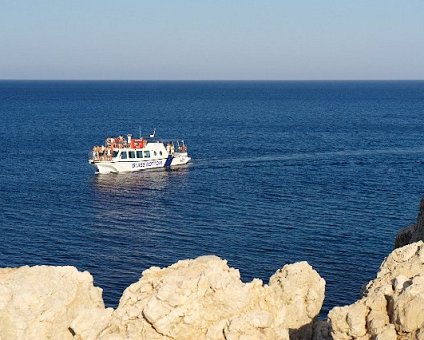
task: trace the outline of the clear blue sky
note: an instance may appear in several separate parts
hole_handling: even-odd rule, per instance
[[[123,0],[119,1],[97,0],[0,0],[0,79],[225,79],[298,80],[321,79],[424,79],[424,0],[290,0],[239,0]]]

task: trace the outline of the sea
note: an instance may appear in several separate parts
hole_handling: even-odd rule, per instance
[[[418,81],[135,81],[0,81],[0,138],[2,145],[0,176],[0,267],[14,267],[26,265],[69,265],[92,274],[96,285],[102,288],[105,304],[115,308],[124,289],[140,279],[142,272],[152,266],[166,267],[180,260],[213,254],[227,260],[230,266],[239,269],[243,283],[258,277],[267,283],[270,276],[286,264],[306,260],[326,281],[326,296],[321,314],[324,318],[331,307],[349,304],[360,298],[362,286],[375,277],[384,258],[393,250],[396,233],[416,220],[420,200],[424,192],[424,81]],[[174,170],[100,175],[87,163],[92,145],[102,145],[106,137],[130,134],[134,137],[150,135],[155,128],[158,139],[184,139],[193,161],[188,165]]]

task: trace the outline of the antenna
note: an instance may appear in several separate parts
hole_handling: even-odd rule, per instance
[[[155,127],[154,130],[152,134],[150,134],[150,138],[154,138],[155,137],[156,129]]]

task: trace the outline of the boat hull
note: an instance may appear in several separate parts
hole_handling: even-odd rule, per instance
[[[128,160],[124,161],[120,160],[104,161],[100,161],[90,162],[90,164],[96,168],[96,172],[102,174],[112,173],[131,172],[153,169],[168,168],[177,166],[184,165],[190,162],[191,158],[185,152],[180,154],[176,154],[172,157],[164,158],[160,159],[140,160]]]

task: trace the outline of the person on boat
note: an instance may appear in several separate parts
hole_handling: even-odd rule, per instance
[[[102,151],[102,147],[100,146],[98,146],[98,150],[99,158],[100,160],[104,160],[104,159],[103,155],[104,156]]]
[[[121,136],[120,135],[117,139],[118,148],[122,148],[123,146],[123,137]]]
[[[93,146],[92,151],[92,156],[93,160],[96,160],[96,146]]]
[[[100,148],[99,146],[95,146],[95,158],[96,160],[100,160]]]

